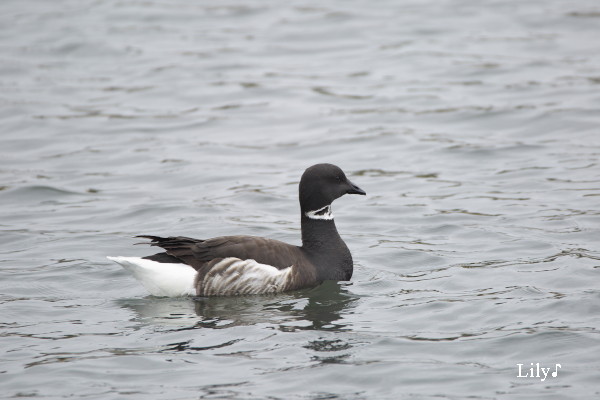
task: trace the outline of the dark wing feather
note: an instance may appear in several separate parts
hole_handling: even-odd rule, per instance
[[[260,263],[270,265],[279,269],[283,269],[299,262],[303,256],[299,248],[280,241],[254,236],[226,236],[203,240],[184,237],[169,237],[165,238],[147,235],[136,236],[152,240],[151,245],[163,248],[168,256],[174,257],[198,270],[206,263],[212,260],[233,257],[241,259],[253,259]],[[156,255],[151,257],[164,257]]]

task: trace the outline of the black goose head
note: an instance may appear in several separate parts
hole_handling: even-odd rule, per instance
[[[324,163],[314,165],[305,170],[301,178],[299,189],[299,197],[302,212],[315,211],[329,205],[336,199],[346,194],[355,194],[366,195],[366,192],[361,189],[350,181],[339,167],[331,164]]]

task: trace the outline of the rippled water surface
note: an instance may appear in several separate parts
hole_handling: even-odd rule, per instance
[[[0,394],[1,398],[186,399],[589,399],[600,396],[600,6],[596,0],[320,1],[256,1],[110,0],[82,1],[2,0],[0,18]],[[338,163],[369,196],[347,196],[334,203],[337,226],[355,256],[353,280],[277,296],[196,300],[153,298],[106,255],[149,255],[147,246],[133,246],[136,234],[183,235],[204,238],[227,234],[252,234],[300,243],[297,183],[304,168],[318,162]],[[537,364],[558,374],[537,378]]]

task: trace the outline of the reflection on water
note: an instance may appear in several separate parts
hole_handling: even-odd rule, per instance
[[[358,301],[358,297],[352,294],[345,289],[343,285],[335,282],[328,281],[312,291],[310,297],[308,297],[308,302],[301,312],[302,319],[311,322],[312,325],[303,329],[328,330],[335,331],[350,330],[353,328],[348,325],[348,321],[344,322],[342,315],[347,313],[351,313],[355,303]]]
[[[185,333],[185,339],[159,346],[158,353],[189,353],[218,351],[221,355],[255,357],[261,356],[252,350],[240,350],[235,345],[250,338],[245,336],[221,340],[209,345],[196,341],[197,331],[208,328],[226,331],[234,327],[269,326],[284,334],[302,331],[349,332],[352,328],[349,322],[344,320],[344,315],[353,312],[354,304],[359,298],[348,291],[343,285],[336,282],[328,281],[313,289],[305,290],[274,296],[251,296],[212,298],[183,298],[179,299],[148,297],[140,299],[116,300],[120,307],[133,311],[135,315],[136,329],[151,324],[166,332],[178,332]],[[351,357],[352,341],[343,338],[333,339],[318,337],[306,341],[302,347],[311,351],[310,364],[336,364],[345,363]]]
[[[151,296],[139,299],[128,299],[115,301],[123,308],[129,309],[135,312],[136,320],[144,324],[158,324],[168,326],[186,326],[179,329],[193,329],[206,328],[221,329],[235,326],[252,325],[268,323],[278,325],[281,331],[293,331],[299,329],[340,331],[347,329],[347,323],[343,322],[343,314],[349,312],[358,298],[350,293],[338,282],[327,281],[316,288],[274,296],[254,296],[199,298],[159,298]]]

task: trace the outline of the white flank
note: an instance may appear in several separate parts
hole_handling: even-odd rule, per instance
[[[175,263],[161,263],[154,261],[137,257],[106,257],[110,260],[114,261],[119,264],[131,273],[153,296],[174,297],[188,296],[197,294],[194,284],[196,272],[192,267],[185,264]]]
[[[243,260],[235,258],[227,258],[214,265],[204,278],[198,294],[205,296],[226,296],[243,295],[276,293],[284,291],[291,277],[293,266],[280,270],[275,267],[265,264],[261,264],[252,259]]]
[[[331,205],[328,205],[323,207],[316,210],[306,212],[305,214],[308,218],[318,220],[332,220],[334,219],[333,214],[331,210]]]

